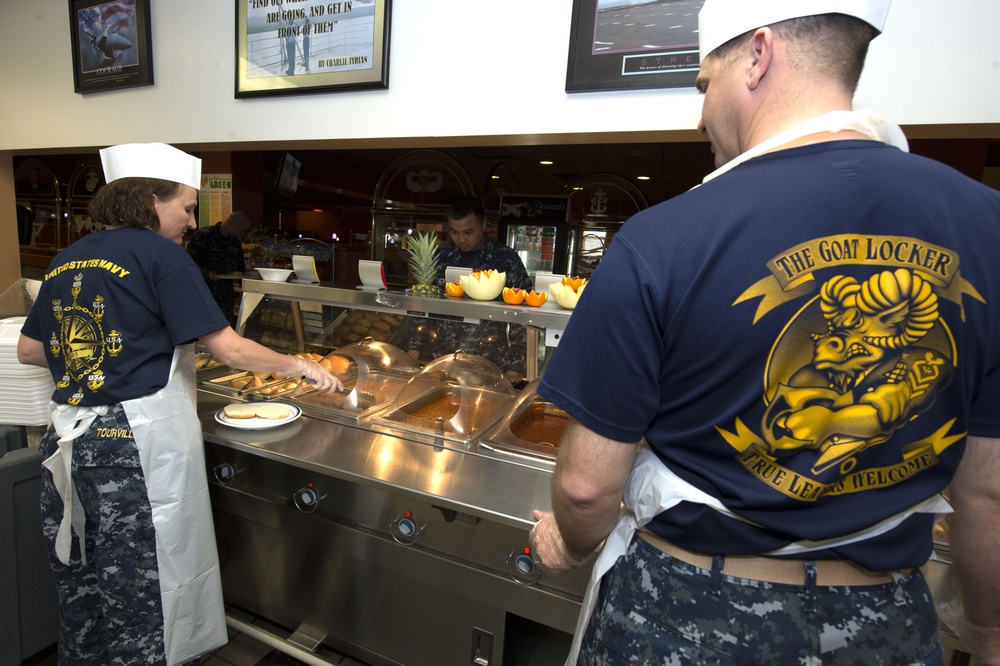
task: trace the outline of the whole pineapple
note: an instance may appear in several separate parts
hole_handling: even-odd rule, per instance
[[[440,296],[440,290],[436,283],[439,261],[439,247],[436,233],[418,233],[412,236],[408,236],[406,248],[410,254],[409,265],[412,271],[415,283],[410,289],[410,293],[417,296],[434,297]]]

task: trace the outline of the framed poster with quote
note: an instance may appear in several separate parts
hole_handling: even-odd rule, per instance
[[[236,98],[388,88],[389,41],[392,0],[236,0]]]
[[[142,86],[153,85],[153,63],[148,0],[70,0],[71,43],[75,92],[82,94]]]
[[[698,32],[698,15],[704,0],[574,0],[566,85],[567,92],[677,87],[692,86],[699,68]]]

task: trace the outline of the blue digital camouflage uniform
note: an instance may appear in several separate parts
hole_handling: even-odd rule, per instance
[[[55,555],[55,539],[63,512],[63,502],[53,483],[51,473],[43,467],[41,498],[44,536],[48,544],[52,569],[60,601],[60,639],[57,658],[60,666],[158,666],[165,665],[163,624],[154,530],[145,480],[129,423],[121,405],[114,405],[73,443],[73,479],[86,516],[85,539],[88,563],[82,564],[78,543],[74,537],[70,565],[63,565]],[[43,458],[47,458],[58,448],[58,436],[51,427],[39,445]]]
[[[214,272],[219,275],[246,271],[243,248],[239,238],[224,236],[221,231],[221,222],[209,227],[202,228],[195,232],[187,247],[188,252],[200,268],[213,297],[231,324],[235,324],[235,282],[231,280],[209,280],[209,273]]]
[[[504,373],[508,371],[524,375],[526,366],[526,352],[527,338],[525,325],[482,320],[479,324],[429,318],[411,318],[410,327],[406,338],[407,350],[417,350],[420,362],[428,362],[440,357],[460,350],[468,354],[480,356],[492,362]]]
[[[919,573],[898,577],[894,584],[848,587],[816,587],[814,562],[806,561],[807,579],[814,581],[803,586],[766,583],[721,574],[721,562],[710,571],[676,560],[635,536],[626,554],[604,577],[593,616],[586,631],[577,664],[581,666],[610,666],[625,663],[672,666],[851,666],[943,664],[943,652],[937,639],[938,623],[927,584]],[[790,662],[789,655],[799,655]]]
[[[440,254],[437,284],[443,291],[445,284],[445,271],[448,266],[466,267],[475,270],[495,270],[507,273],[506,286],[529,290],[533,288],[533,283],[518,255],[513,250],[490,237],[485,235],[483,246],[478,250],[466,253],[460,251],[455,244],[447,244]]]

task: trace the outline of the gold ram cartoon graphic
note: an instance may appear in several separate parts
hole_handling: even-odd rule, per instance
[[[761,425],[765,456],[776,458],[805,449],[815,449],[819,454],[810,471],[816,476],[835,468],[847,475],[857,463],[856,454],[887,441],[896,431],[931,407],[939,391],[949,384],[954,373],[953,341],[938,311],[938,298],[929,282],[912,270],[900,268],[878,272],[863,282],[841,274],[823,283],[817,308],[826,329],[809,333],[812,343],[811,357],[796,369],[788,363],[790,357],[803,355],[803,322],[816,322],[817,307],[803,309],[776,345],[769,364],[774,373],[766,395],[767,406]]]

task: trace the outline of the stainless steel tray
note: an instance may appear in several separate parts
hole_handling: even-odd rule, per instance
[[[553,461],[557,458],[559,444],[566,427],[571,420],[568,414],[549,402],[537,398],[526,403],[513,413],[511,417],[499,423],[484,439],[479,445],[489,448]]]
[[[373,427],[412,433],[433,438],[440,438],[468,446],[481,435],[501,417],[512,402],[512,397],[506,394],[483,389],[447,384],[432,389],[407,402],[399,404],[390,410],[374,416],[371,422]]]
[[[397,396],[409,379],[410,375],[384,372],[376,373],[367,373],[359,388],[356,376],[343,378],[345,391],[331,394],[319,392],[312,388],[307,388],[295,393],[287,399],[301,407],[306,414],[320,419],[355,424],[365,420],[391,403]]]

